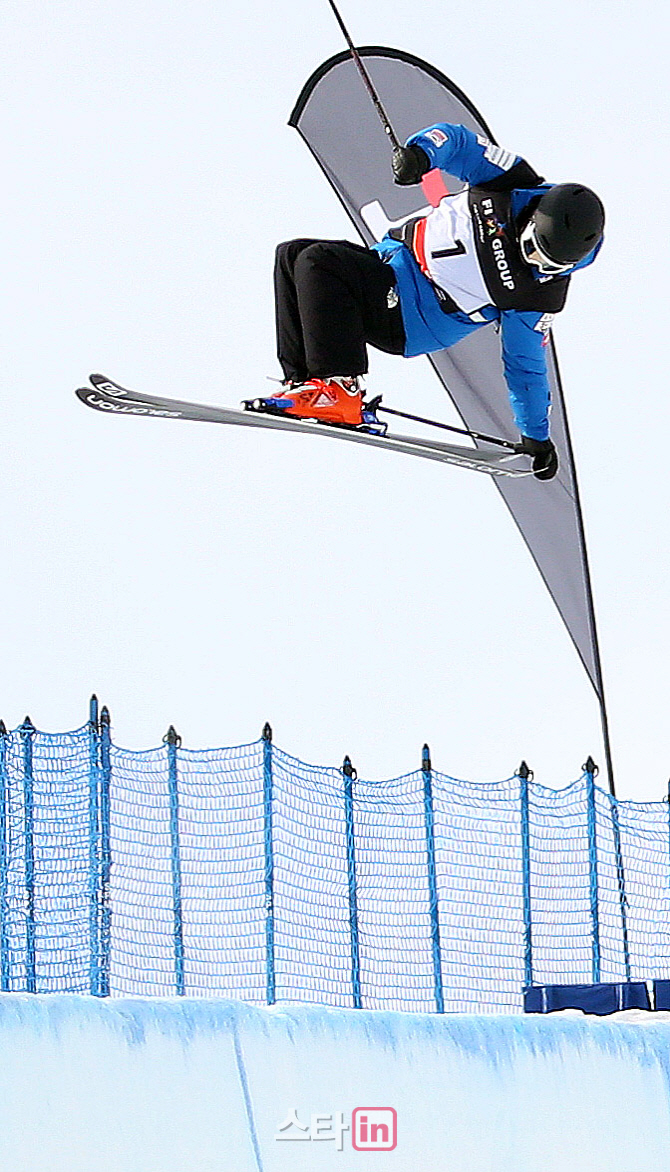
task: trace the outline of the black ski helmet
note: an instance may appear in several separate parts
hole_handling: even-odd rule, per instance
[[[567,183],[556,185],[542,196],[532,217],[538,243],[549,258],[557,264],[574,264],[588,256],[602,240],[605,216],[603,205],[598,196],[589,188],[578,184]]]

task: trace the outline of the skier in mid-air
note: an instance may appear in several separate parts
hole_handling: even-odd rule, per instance
[[[429,213],[392,230],[371,249],[345,241],[297,239],[279,245],[276,258],[275,283],[278,355],[284,374],[284,386],[275,396],[246,404],[257,409],[354,427],[367,427],[375,423],[374,403],[367,407],[359,377],[368,370],[367,343],[383,351],[408,357],[448,348],[473,331],[493,321],[499,327],[503,365],[515,422],[537,479],[550,480],[558,470],[558,457],[549,433],[550,394],[545,349],[553,315],[564,307],[571,273],[592,263],[601,246],[604,226],[603,204],[591,189],[577,184],[547,185],[526,161],[461,125],[439,123],[412,135],[393,155],[394,180],[399,185],[417,184],[434,167],[445,171],[468,184],[458,195],[445,195]]]

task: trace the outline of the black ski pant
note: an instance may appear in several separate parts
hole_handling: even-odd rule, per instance
[[[395,293],[395,276],[392,267],[383,262],[377,253],[359,245],[344,241],[297,239],[279,245],[276,252],[275,291],[278,355],[286,380],[303,381],[310,377],[365,374],[368,368],[366,343],[391,354],[404,354],[405,338],[400,308]]]

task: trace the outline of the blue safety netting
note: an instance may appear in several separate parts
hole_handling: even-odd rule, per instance
[[[261,1003],[300,1001],[332,1006],[427,1011],[520,1011],[523,985],[670,978],[670,828],[667,803],[618,802],[597,786],[590,762],[577,780],[558,792],[538,785],[523,772],[496,783],[470,783],[434,770],[425,749],[420,770],[385,782],[359,780],[347,760],[342,769],[308,766],[273,745],[268,727],[258,743],[199,752],[182,748],[172,729],[161,747],[145,752],[127,751],[112,744],[108,714],[93,708],[91,721],[71,734],[41,734],[28,721],[10,734],[0,728],[0,990],[16,992],[89,992],[99,995],[223,996]]]

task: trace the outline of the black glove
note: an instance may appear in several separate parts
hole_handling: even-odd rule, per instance
[[[557,474],[559,465],[558,456],[555,446],[550,439],[540,441],[521,435],[521,450],[533,457],[533,471],[536,478],[545,481],[550,480]]]
[[[407,147],[397,147],[393,153],[392,167],[394,175],[394,182],[398,185],[411,185],[419,183],[423,175],[431,169],[431,163],[425,151],[417,145],[411,145]]]

